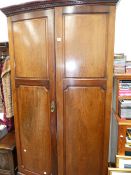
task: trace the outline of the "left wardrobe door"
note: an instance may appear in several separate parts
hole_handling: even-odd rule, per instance
[[[55,95],[55,68],[54,45],[54,10],[53,9],[49,10],[39,11],[28,13],[26,13],[14,16],[8,18],[9,27],[10,53],[11,58],[12,78],[12,82],[14,102],[16,135],[17,149],[19,169],[20,173],[28,175],[44,174],[51,175],[57,175],[57,168],[56,127]]]

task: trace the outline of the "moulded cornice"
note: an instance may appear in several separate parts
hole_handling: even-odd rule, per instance
[[[116,3],[120,0],[41,0],[39,0],[34,1],[18,5],[15,5],[7,7],[1,9],[3,13],[7,16],[10,16],[26,12],[28,12],[36,10],[51,8],[61,6],[68,6],[75,5],[90,4],[95,5],[93,4],[106,5],[116,5]]]

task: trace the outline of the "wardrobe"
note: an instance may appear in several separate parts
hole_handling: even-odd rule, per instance
[[[108,163],[108,152],[110,124],[111,104],[112,88],[114,45],[114,34],[115,12],[115,7],[118,0],[59,0],[45,0],[40,1],[35,1],[24,4],[3,8],[2,10],[8,17],[9,43],[11,61],[12,81],[15,121],[15,126],[19,175],[40,175],[44,174],[51,175],[107,175]]]

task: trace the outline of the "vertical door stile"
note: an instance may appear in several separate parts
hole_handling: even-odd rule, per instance
[[[57,140],[58,164],[58,175],[64,175],[63,170],[64,166],[63,157],[64,156],[63,153],[63,82],[63,58],[63,44],[62,25],[63,27],[62,20],[62,8],[60,7],[56,8],[55,9],[55,39],[56,57],[56,88],[57,106]]]

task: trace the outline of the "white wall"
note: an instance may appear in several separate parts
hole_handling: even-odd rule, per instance
[[[0,11],[0,42],[4,42],[8,41],[8,36],[7,23],[7,19],[5,15]]]
[[[4,42],[8,41],[8,36],[7,23],[7,19],[5,15],[0,11],[0,42]],[[0,0],[0,8],[7,6],[14,5],[15,4],[16,5],[17,4],[24,3],[28,1],[34,1],[32,0]]]
[[[131,0],[121,0],[117,6],[116,15],[116,25],[115,42],[115,53],[124,53],[127,55],[127,59],[129,59],[131,60],[131,24]],[[8,40],[7,24],[7,20],[4,14],[3,15],[1,11],[0,14],[0,42],[3,42]],[[31,0],[0,0],[0,8],[5,6],[9,6],[15,4],[23,3],[27,1],[33,1]]]
[[[4,42],[8,41],[8,34],[7,23],[7,19],[5,15],[0,11],[0,42]],[[21,1],[21,2],[24,0],[18,0],[20,1],[16,0],[11,0],[13,1],[7,0],[2,1],[4,0],[0,0],[0,8],[3,8],[1,7],[12,5]]]
[[[15,5],[27,2],[28,1],[36,1],[34,0],[0,0],[0,8],[7,6]]]
[[[117,7],[116,14],[116,22],[115,39],[115,53],[125,53],[126,56],[127,54],[127,59],[130,60],[131,60],[131,0],[121,0],[118,5]]]

